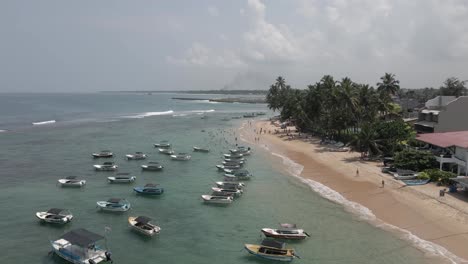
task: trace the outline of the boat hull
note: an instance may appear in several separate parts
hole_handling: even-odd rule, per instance
[[[104,211],[117,212],[124,212],[129,210],[130,208],[130,204],[123,204],[118,206],[110,204],[106,202],[97,202],[97,207]]]
[[[136,177],[132,176],[133,177],[121,179],[113,177],[108,177],[108,181],[111,183],[131,183],[135,181],[136,179]]]
[[[163,168],[163,166],[156,166],[158,167],[152,166],[143,165],[141,166],[142,170],[149,171],[161,171]]]
[[[94,256],[91,258],[81,258],[80,256],[74,255],[70,251],[63,247],[61,247],[53,242],[51,242],[53,250],[54,253],[58,256],[67,261],[71,263],[78,264],[89,264],[91,259],[96,263],[107,262],[106,251],[99,249],[95,250],[92,252]]]
[[[271,231],[267,229],[262,229],[261,232],[267,237],[275,238],[279,239],[298,240],[303,240],[308,236],[304,234],[279,234],[273,231]]]
[[[139,187],[135,187],[134,190],[137,194],[153,196],[156,195],[162,195],[164,193],[164,189],[162,188],[158,188],[152,189],[150,190]]]
[[[47,212],[37,212],[36,215],[37,218],[44,222],[54,224],[65,224],[70,222],[73,218],[73,216],[71,215],[62,215],[55,217],[46,217],[48,216]]]
[[[284,250],[288,252],[284,255],[280,255],[264,254],[259,252],[259,250],[260,246],[256,245],[249,244],[245,244],[244,248],[251,254],[261,258],[278,261],[286,262],[290,262],[294,259],[294,255],[291,254],[291,250]]]
[[[143,228],[136,226],[137,222],[135,221],[136,217],[130,217],[129,216],[128,221],[132,229],[140,234],[151,237],[160,233],[161,228],[152,224],[151,225],[150,224],[151,228]],[[146,226],[149,227],[149,226],[150,225]]]
[[[96,171],[115,171],[119,168],[118,167],[117,165],[110,166],[94,165],[92,166],[94,167]]]
[[[226,205],[231,204],[233,200],[232,197],[224,197],[219,199],[215,199],[211,198],[214,196],[206,195],[202,195],[202,198],[205,203],[210,204],[215,204]]]

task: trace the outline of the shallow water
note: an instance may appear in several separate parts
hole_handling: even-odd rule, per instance
[[[60,259],[48,255],[50,248],[49,241],[74,228],[82,227],[104,235],[104,227],[110,227],[111,232],[107,233],[107,244],[113,254],[114,263],[147,263],[151,262],[172,263],[267,263],[248,254],[243,248],[243,243],[257,243],[261,241],[260,228],[273,227],[282,222],[296,222],[311,235],[306,241],[288,243],[301,257],[296,263],[426,263],[429,259],[423,253],[395,235],[377,228],[345,211],[342,206],[322,198],[299,180],[273,168],[270,163],[277,160],[266,151],[256,148],[246,167],[255,175],[247,184],[245,194],[228,207],[210,206],[202,203],[200,195],[208,193],[214,181],[223,179],[214,166],[221,161],[221,154],[235,144],[236,130],[242,120],[222,121],[224,118],[251,111],[266,111],[265,105],[223,104],[212,104],[204,102],[186,102],[170,100],[171,95],[154,96],[98,94],[99,100],[89,94],[73,99],[71,95],[50,96],[45,99],[37,95],[17,96],[19,101],[31,103],[31,113],[25,110],[11,111],[0,118],[2,122],[0,128],[10,130],[0,134],[0,176],[2,180],[0,195],[0,209],[5,213],[0,222],[1,239],[0,246],[4,253],[0,257],[0,263],[64,263]],[[119,164],[119,172],[130,172],[138,177],[133,185],[108,184],[105,178],[113,172],[95,172],[91,166],[109,159],[92,160],[90,153],[109,148],[117,155],[112,160]],[[158,153],[152,144],[161,140],[170,140],[176,151],[191,152],[192,145],[209,146],[211,153],[192,153],[192,159],[187,162],[170,161],[169,157]],[[75,217],[71,224],[59,227],[39,223],[35,216],[36,211],[46,210],[52,207],[70,208]],[[127,216],[148,215],[162,228],[160,236],[148,239],[130,230],[127,223]],[[99,212],[96,208],[96,201],[113,197],[128,198],[133,208],[128,212],[119,214]],[[123,155],[141,150],[150,156],[147,161],[160,161],[165,167],[162,172],[142,172],[139,166],[146,161],[126,161]],[[132,188],[149,182],[158,183],[166,190],[161,197],[151,198],[134,195]],[[87,180],[87,186],[81,189],[60,188],[56,186],[56,179],[74,174]],[[33,127],[31,122],[58,119],[56,124]],[[159,115],[147,115],[148,112],[164,112],[170,110],[174,113]],[[38,102],[50,105],[41,113]],[[145,118],[127,118],[140,116],[147,114]]]

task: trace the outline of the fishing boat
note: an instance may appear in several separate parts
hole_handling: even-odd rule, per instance
[[[135,181],[136,179],[136,177],[135,176],[131,176],[130,173],[117,173],[116,176],[107,177],[108,181],[111,183],[130,183]]]
[[[301,240],[302,240],[309,236],[309,234],[302,229],[299,229],[294,226],[295,227],[283,227],[279,229],[271,228],[262,228],[261,231],[266,237],[270,237],[280,239]]]
[[[430,180],[431,179],[416,179],[412,180],[401,180],[408,186],[412,186],[423,185],[427,184]]]
[[[224,196],[206,195],[201,195],[202,198],[205,203],[218,204],[231,204],[233,200],[233,197],[231,196]]]
[[[235,165],[233,166],[237,165],[242,166],[244,163],[244,161],[223,161],[222,164],[225,165]]]
[[[123,212],[127,211],[129,210],[131,206],[129,202],[125,199],[117,198],[110,198],[109,200],[105,201],[98,201],[97,203],[97,207],[104,211]]]
[[[250,147],[240,146],[234,149],[230,149],[229,151],[234,154],[235,153],[240,153],[242,154],[246,152],[248,152],[252,149]]]
[[[160,148],[158,149],[159,153],[160,153],[168,155],[171,155],[175,153],[172,149],[168,148]]]
[[[141,152],[135,152],[135,154],[127,154],[126,157],[128,160],[142,160],[147,158],[147,155]]]
[[[238,196],[242,195],[243,191],[239,189],[235,188],[227,189],[226,188],[212,187],[212,190],[215,195],[231,195]]]
[[[204,152],[206,153],[210,151],[208,148],[204,148],[195,146],[193,146],[193,150],[196,152]]]
[[[153,224],[151,222],[152,219],[146,216],[140,216],[136,217],[129,217],[128,220],[129,223],[133,229],[134,230],[138,232],[147,236],[152,236],[160,233],[161,228],[160,227]]]
[[[244,162],[244,164],[246,160],[245,159],[245,158],[232,159],[226,158],[223,160],[226,162],[230,162],[235,163]]]
[[[96,242],[104,239],[104,237],[84,229],[79,228],[66,233],[58,239],[54,241],[51,241],[52,251],[54,253],[68,262],[76,264],[95,264],[103,262],[108,262],[112,263],[111,254],[96,244]]]
[[[296,257],[298,257],[295,253],[294,249],[285,249],[285,243],[273,240],[266,239],[262,241],[261,245],[249,244],[245,244],[244,247],[249,253],[261,258],[279,261],[290,262]]]
[[[103,164],[93,165],[94,169],[98,171],[113,171],[117,170],[118,166],[113,162],[104,162]]]
[[[164,140],[158,143],[156,143],[153,145],[157,148],[170,148],[171,146],[171,144],[166,140]]]
[[[219,187],[221,188],[232,189],[236,188],[237,189],[243,189],[245,186],[245,184],[241,182],[228,182],[218,181],[214,183]]]
[[[47,211],[43,212],[36,212],[36,217],[45,222],[55,224],[65,224],[70,222],[73,218],[73,216],[69,210],[65,209],[56,208],[52,208]]]
[[[216,165],[216,167],[217,167],[219,171],[225,171],[226,169],[235,170],[240,169],[240,165]]]
[[[257,116],[262,115],[266,115],[266,113],[264,112],[256,112],[256,114]]]
[[[239,159],[243,157],[243,155],[238,153],[234,154],[223,154],[224,157],[230,159]]]
[[[161,187],[159,187],[159,184],[148,183],[143,187],[135,187],[134,190],[136,193],[146,195],[160,195],[164,193],[164,189]]]
[[[93,158],[109,158],[113,157],[113,153],[111,151],[107,150],[103,150],[101,151],[96,153],[92,153]]]
[[[413,180],[417,178],[419,174],[411,170],[405,170],[397,169],[397,172],[393,174],[393,177],[398,180]]]
[[[69,176],[64,179],[59,179],[58,182],[62,187],[81,187],[85,185],[86,184],[86,180],[81,179],[77,179],[77,177],[75,176]]]
[[[190,155],[186,153],[177,153],[179,154],[174,154],[170,156],[172,158],[170,159],[181,161],[187,161],[191,159],[191,155]]]
[[[244,114],[243,117],[246,118],[252,118],[256,116],[256,114],[254,113],[247,113],[249,114]]]
[[[152,171],[159,171],[163,169],[164,168],[160,163],[156,162],[148,162],[148,164],[141,165],[141,167],[143,170]]]
[[[235,178],[241,180],[248,180],[250,179],[252,175],[249,171],[240,169],[235,171],[231,174],[225,173],[224,176],[228,178]]]

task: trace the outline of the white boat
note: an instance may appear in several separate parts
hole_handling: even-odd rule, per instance
[[[224,171],[227,169],[230,169],[235,170],[240,169],[240,165],[217,165],[215,166],[219,169],[217,170]]]
[[[73,218],[73,216],[70,211],[66,209],[52,208],[47,211],[43,212],[36,212],[36,217],[43,221],[48,223],[59,224],[65,224],[70,222]]]
[[[285,243],[273,240],[266,239],[262,241],[261,245],[249,244],[245,244],[244,247],[249,253],[261,258],[278,261],[291,262],[295,257],[299,258],[295,253],[294,249],[289,249],[285,248]]]
[[[150,223],[152,219],[148,217],[144,216],[140,216],[136,217],[129,217],[128,220],[129,224],[132,226],[133,230],[134,230],[140,233],[148,236],[152,236],[156,234],[159,234],[161,229],[160,227]]]
[[[118,166],[113,162],[104,162],[103,164],[93,165],[94,169],[98,171],[113,171],[117,170]]]
[[[239,159],[243,157],[243,155],[241,154],[235,153],[237,154],[223,154],[224,157],[230,159]]]
[[[207,195],[203,195],[201,196],[205,203],[220,204],[231,204],[233,200],[233,197],[231,196],[219,196]]]
[[[113,157],[113,153],[111,151],[107,150],[103,150],[97,153],[92,153],[92,156],[95,158],[108,158]]]
[[[166,148],[160,148],[158,149],[159,153],[160,153],[168,155],[171,155],[175,153],[172,149]]]
[[[156,143],[153,145],[157,148],[170,148],[171,146],[171,144],[166,140],[164,140],[158,143]]]
[[[127,154],[126,157],[128,160],[142,160],[147,158],[147,155],[141,152],[137,152],[134,154]]]
[[[78,180],[76,176],[69,176],[64,179],[59,179],[58,182],[62,187],[81,187],[85,185],[86,184],[86,180],[79,179]]]
[[[156,162],[148,162],[148,164],[141,165],[141,167],[143,170],[154,171],[159,171],[163,169],[164,168],[160,163]]]
[[[136,177],[134,176],[132,176],[128,173],[117,173],[116,176],[107,177],[108,181],[111,183],[130,183],[135,181],[136,179]]]
[[[170,155],[171,159],[181,161],[187,161],[191,159],[191,155],[190,155],[186,153],[177,153],[179,154]]]
[[[224,174],[225,178],[228,178],[242,180],[248,180],[250,179],[252,175],[249,171],[245,170],[237,170],[232,173],[233,174],[227,174],[229,173]]]
[[[214,183],[219,187],[221,188],[234,189],[232,188],[241,189],[245,187],[245,184],[241,182],[228,182],[218,181]]]
[[[125,199],[117,198],[112,198],[106,201],[98,201],[97,203],[97,207],[101,209],[101,210],[118,212],[122,212],[127,211],[129,210],[131,206],[129,202]]]
[[[411,170],[405,170],[397,169],[397,172],[393,173],[393,177],[398,180],[412,180],[417,178],[419,174]]]
[[[231,154],[243,154],[244,156],[249,155],[250,155],[250,152],[251,148],[249,147],[240,146],[235,149],[230,149]]]
[[[244,161],[237,161],[239,162],[233,161],[223,161],[222,164],[228,166],[230,165],[233,166],[237,165],[242,166],[244,163]]]
[[[266,237],[270,237],[280,239],[301,240],[302,240],[309,236],[309,234],[302,229],[294,228],[282,228],[278,229],[272,228],[262,228],[261,231]]]
[[[243,191],[239,189],[236,188],[230,189],[221,188],[217,187],[211,187],[212,190],[215,195],[231,195],[238,196],[242,195]]]
[[[246,163],[244,162],[246,161],[245,158],[232,159],[226,158],[223,160],[226,162],[232,162],[234,163],[238,162],[242,162]]]
[[[196,152],[208,152],[211,151],[207,148],[205,148],[194,146],[193,146],[193,150]]]
[[[51,241],[51,245],[54,253],[68,262],[76,264],[95,264],[103,262],[108,262],[112,263],[111,254],[96,244],[100,240],[104,239],[104,237],[84,229],[79,228],[66,233],[61,237],[55,241]]]

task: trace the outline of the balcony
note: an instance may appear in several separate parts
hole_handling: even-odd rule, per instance
[[[464,166],[466,165],[464,161],[452,155],[446,155],[442,156],[435,156],[436,160],[440,163],[455,163],[459,165]]]

